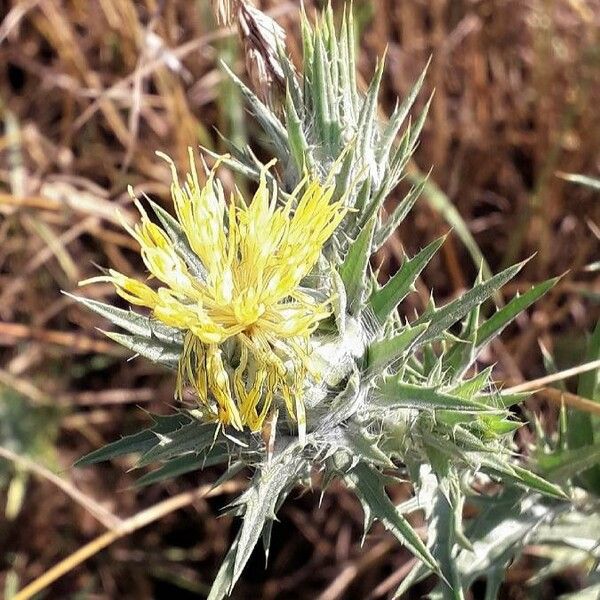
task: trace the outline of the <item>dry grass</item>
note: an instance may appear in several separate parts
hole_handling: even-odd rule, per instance
[[[88,497],[123,518],[211,479],[211,473],[186,477],[177,483],[135,491],[127,460],[78,471],[68,467],[76,457],[135,428],[146,417],[138,407],[164,413],[172,401],[172,378],[144,361],[124,362],[123,352],[96,332],[100,320],[73,305],[59,290],[75,290],[77,281],[95,273],[94,263],[132,273],[142,271],[130,240],[117,225],[116,208],[129,215],[128,183],[168,204],[168,169],[153,154],[159,148],[183,165],[188,145],[220,148],[214,127],[242,142],[260,143],[256,129],[216,61],[220,57],[244,69],[236,41],[229,30],[215,26],[209,2],[14,0],[0,4],[0,237],[0,403],[15,403],[9,417],[30,424],[25,443],[0,426],[0,444],[44,461]],[[357,18],[362,27],[360,69],[367,76],[387,44],[390,48],[382,108],[388,113],[396,96],[405,94],[428,58],[434,55],[427,87],[436,89],[433,107],[415,162],[424,170],[435,164],[433,178],[459,211],[493,269],[538,252],[519,280],[505,290],[508,296],[532,282],[568,271],[561,283],[490,350],[485,360],[498,363],[498,377],[516,383],[542,375],[539,339],[567,366],[578,362],[581,337],[599,315],[600,282],[584,266],[598,259],[599,243],[587,223],[600,223],[600,204],[595,194],[555,176],[558,171],[600,174],[600,2],[596,0],[419,0],[412,2],[355,0]],[[361,510],[338,488],[327,494],[321,507],[310,494],[288,505],[275,532],[269,569],[257,555],[237,592],[237,598],[384,598],[406,571],[410,556],[376,532],[360,549]],[[68,574],[51,588],[48,598],[66,598],[79,591],[87,598],[195,597],[205,591],[228,544],[230,518],[217,518],[217,504],[202,498],[150,528],[138,530]],[[32,579],[103,531],[89,511],[55,489],[51,481],[0,471],[8,516],[0,529],[1,576],[9,587]],[[449,226],[428,202],[424,201],[381,255],[384,275],[395,267],[403,245],[412,252]],[[474,277],[475,267],[461,243],[454,236],[425,278],[442,300],[456,294]],[[263,2],[287,29],[297,33],[297,2]],[[85,292],[107,298],[112,290],[99,286]],[[511,575],[518,585],[528,575],[526,568]],[[539,590],[545,599],[555,597],[550,588]],[[517,597],[508,585],[505,598]],[[299,53],[292,34],[292,53]],[[424,301],[417,293],[410,302]]]

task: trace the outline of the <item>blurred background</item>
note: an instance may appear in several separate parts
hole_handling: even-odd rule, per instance
[[[135,245],[119,226],[116,209],[133,214],[126,186],[148,194],[170,209],[168,168],[153,152],[166,151],[184,169],[189,145],[224,150],[216,130],[240,143],[261,147],[259,131],[218,61],[223,60],[246,75],[236,31],[217,27],[209,1],[130,0],[0,0],[0,522],[0,589],[5,597],[106,530],[114,515],[125,519],[162,500],[214,480],[219,473],[208,471],[140,489],[134,487],[133,458],[82,469],[71,468],[76,458],[149,422],[148,412],[166,414],[173,401],[174,377],[142,359],[127,361],[129,354],[101,335],[102,320],[72,303],[60,290],[77,291],[77,282],[97,273],[97,264],[132,274],[144,272]],[[387,46],[388,55],[381,106],[382,119],[410,88],[431,55],[432,61],[418,109],[435,88],[434,101],[411,172],[432,170],[430,187],[392,242],[380,252],[382,278],[394,271],[405,250],[411,254],[452,226],[454,231],[403,310],[422,307],[432,286],[439,304],[457,295],[477,274],[480,252],[493,271],[536,253],[517,279],[502,291],[508,297],[538,281],[567,272],[559,284],[485,353],[483,362],[496,365],[497,381],[515,384],[545,374],[542,345],[562,369],[580,362],[584,339],[599,317],[600,281],[589,265],[600,258],[600,192],[563,180],[562,172],[600,176],[600,0],[354,0],[360,72],[367,78]],[[319,504],[319,494],[306,494],[288,502],[274,531],[269,567],[259,551],[252,559],[233,597],[249,599],[386,599],[413,564],[410,554],[375,527],[361,548],[362,511],[340,486],[330,489]],[[119,540],[68,573],[46,592],[45,598],[191,598],[205,595],[237,526],[219,512],[230,496],[194,501]],[[523,586],[538,565],[534,548],[509,570],[502,598],[553,598],[578,586],[578,572],[562,573],[532,589]],[[257,1],[287,30],[291,55],[299,61],[299,1]],[[559,408],[541,394],[527,404],[552,429]],[[90,298],[112,299],[110,286],[97,285],[84,290]],[[402,487],[391,491],[398,500],[410,492]],[[59,489],[51,474],[58,473],[66,489]],[[322,3],[305,1],[308,14]],[[519,432],[526,449],[527,428]]]

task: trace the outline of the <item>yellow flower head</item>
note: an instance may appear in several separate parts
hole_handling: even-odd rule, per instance
[[[297,419],[300,431],[304,428],[303,388],[306,377],[310,335],[330,311],[328,303],[317,301],[309,291],[300,287],[300,282],[314,268],[324,245],[347,212],[342,202],[331,202],[334,186],[313,180],[302,183],[282,207],[277,205],[277,190],[268,191],[265,171],[261,175],[259,185],[250,205],[239,194],[228,203],[213,169],[204,186],[199,183],[192,153],[190,149],[190,172],[181,186],[173,162],[163,155],[170,162],[173,178],[171,190],[177,217],[189,246],[203,267],[201,274],[187,263],[163,228],[152,222],[136,199],[142,221],[128,231],[141,245],[141,255],[148,270],[161,283],[157,289],[110,269],[109,275],[94,279],[113,282],[118,294],[133,304],[150,308],[155,319],[184,332],[184,348],[179,362],[177,392],[180,397],[185,384],[192,384],[209,418],[240,429],[246,426],[255,431],[261,428],[275,398],[283,400],[291,416]]]

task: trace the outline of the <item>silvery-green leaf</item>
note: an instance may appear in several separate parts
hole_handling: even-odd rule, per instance
[[[179,412],[169,416],[161,416],[157,415],[153,416],[154,423],[151,427],[137,433],[108,444],[99,449],[84,456],[75,463],[76,466],[84,466],[106,461],[123,455],[137,453],[142,453],[147,451],[157,443],[157,434],[167,435],[172,432],[191,422],[191,418],[187,413]]]
[[[465,316],[476,306],[481,304],[488,299],[507,282],[515,276],[523,267],[527,261],[523,261],[506,269],[489,279],[471,288],[455,300],[431,313],[427,311],[414,323],[419,324],[426,321],[430,322],[427,332],[420,343],[435,339],[446,330]]]
[[[492,367],[488,367],[470,379],[465,380],[451,389],[451,393],[456,396],[468,398],[472,398],[488,385],[491,377]]]
[[[292,157],[294,158],[298,175],[300,180],[306,168],[310,173],[314,173],[314,161],[310,147],[303,130],[303,125],[294,105],[289,87],[286,93],[285,109],[286,126],[288,133],[289,144]]]
[[[386,493],[384,485],[384,479],[377,470],[360,461],[350,472],[344,475],[344,479],[356,492],[365,511],[365,529],[369,529],[371,522],[375,519],[381,521],[386,528],[418,558],[431,569],[438,572],[438,566],[430,551],[410,524],[391,501]]]
[[[133,335],[128,335],[107,331],[102,331],[105,335],[114,341],[131,350],[141,356],[172,369],[176,369],[177,367],[182,348],[179,346],[174,346],[168,345],[155,339],[149,339],[145,337]]]
[[[385,59],[380,59],[377,66],[373,77],[369,85],[364,102],[358,117],[357,128],[357,154],[359,159],[365,167],[369,167],[376,162],[376,158],[371,149],[373,145],[373,137],[375,133],[377,120],[376,116],[377,104],[385,63]]]
[[[548,496],[567,501],[568,497],[563,489],[559,486],[549,482],[543,478],[528,470],[514,463],[510,463],[506,460],[498,456],[487,454],[478,456],[482,466],[489,471],[495,472],[504,478],[531,490],[536,491]]]
[[[455,561],[457,536],[454,510],[450,500],[452,493],[449,487],[450,481],[441,481],[434,498],[429,528],[431,552],[439,565],[441,571],[447,580],[440,583],[442,600],[464,600],[463,585],[460,572],[456,567]]]
[[[431,60],[430,58],[418,79],[402,102],[396,106],[382,135],[382,138],[377,151],[377,161],[385,164],[388,160],[390,151],[398,133],[416,99],[417,96],[421,89],[425,79]]]
[[[268,142],[277,150],[277,155],[283,158],[289,156],[288,143],[288,137],[285,128],[279,120],[265,104],[257,97],[255,93],[242,82],[225,63],[222,63],[222,67],[228,75],[236,84],[242,92],[249,104],[254,115],[265,131],[268,136]]]
[[[374,291],[369,299],[369,305],[380,323],[384,323],[391,313],[406,296],[413,290],[416,279],[444,242],[445,236],[429,244],[411,259],[406,261],[383,287]],[[415,323],[419,325],[429,319],[421,319]],[[425,337],[431,338],[429,330]],[[430,322],[429,329],[434,324]]]
[[[424,180],[413,186],[405,197],[377,230],[374,237],[374,250],[379,249],[389,238],[403,221],[413,207],[415,203],[420,196],[426,183],[427,179]]]
[[[550,279],[533,287],[522,295],[518,295],[479,326],[476,337],[476,344],[479,348],[495,336],[500,334],[506,325],[513,321],[521,312],[525,310],[556,285],[560,278],[556,278]]]
[[[152,334],[149,317],[134,312],[130,310],[124,310],[102,302],[64,292],[64,294],[101,316],[107,319],[112,323],[132,334],[149,338]]]
[[[228,596],[234,584],[234,565],[237,554],[239,540],[241,533],[241,529],[230,547],[212,583],[210,592],[206,600],[222,600]]]
[[[493,411],[488,405],[474,400],[457,397],[440,391],[436,389],[404,382],[395,377],[390,377],[379,385],[378,389],[372,400],[372,405],[377,408],[394,409],[443,410],[474,412],[485,411]]]
[[[173,479],[187,473],[228,462],[230,458],[230,453],[226,446],[220,445],[216,445],[203,454],[185,454],[171,459],[160,467],[139,478],[135,483],[135,487],[143,487],[163,481]]]
[[[238,580],[254,548],[260,537],[267,520],[275,518],[275,507],[281,495],[295,483],[302,465],[302,456],[293,448],[289,448],[269,463],[264,464],[257,470],[247,491],[240,497],[238,504],[242,505],[244,510],[243,521],[239,534],[231,581],[231,587]]]
[[[157,436],[155,446],[143,454],[139,461],[137,466],[140,467],[147,465],[153,462],[169,460],[174,457],[190,453],[198,454],[212,446],[215,442],[218,431],[218,426],[214,423],[203,423],[194,419],[191,423],[184,425],[180,428],[167,434],[161,434]]]
[[[367,285],[367,270],[371,253],[372,239],[376,221],[374,217],[362,230],[356,239],[350,246],[343,263],[339,268],[339,272],[345,287],[349,309],[352,314],[356,315],[362,308],[364,301],[364,297]]]
[[[367,366],[368,372],[373,374],[380,373],[390,365],[400,358],[404,353],[408,351],[421,335],[426,331],[428,324],[424,323],[415,327],[406,326],[397,334],[392,337],[386,337],[371,343],[368,349],[367,362]]]

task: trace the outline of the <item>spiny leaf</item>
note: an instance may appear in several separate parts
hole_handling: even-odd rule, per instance
[[[485,426],[482,419],[479,419],[480,415],[478,414],[476,419],[461,425],[453,425],[452,432],[452,440],[464,450],[480,453],[484,455],[489,454],[493,455],[499,459],[510,459],[511,455],[508,449],[504,446],[491,442],[490,436],[486,436],[482,430]],[[465,459],[470,460],[469,456],[465,453]],[[488,414],[483,414],[484,419]],[[499,417],[501,415],[494,415]]]
[[[555,285],[559,281],[560,277],[550,279],[533,287],[522,295],[514,298],[492,316],[479,326],[476,336],[476,346],[480,347],[486,343],[496,335],[500,334],[504,327],[512,321],[519,314],[535,302]]]
[[[508,419],[498,415],[483,415],[479,418],[485,430],[485,435],[495,434],[499,436],[504,436],[517,430],[525,424],[522,422]]]
[[[334,200],[339,200],[348,194],[348,190],[352,188],[353,183],[352,178],[355,177],[355,145],[353,141],[344,148],[345,155],[342,161],[341,167],[335,178],[335,187]],[[356,220],[358,213],[350,212],[345,217],[346,222],[351,222]],[[348,205],[354,207],[356,203],[354,194],[349,194],[347,200]]]
[[[373,405],[379,408],[393,409],[410,408],[421,410],[447,410],[472,412],[485,411],[489,412],[494,410],[489,406],[477,401],[458,397],[439,391],[435,388],[403,382],[396,377],[390,377],[381,385],[372,401]]]
[[[473,456],[473,460],[479,460],[481,465],[489,470],[494,471],[500,474],[518,484],[548,496],[564,500],[569,499],[561,487],[549,482],[543,478],[528,470],[497,456],[487,454],[485,455]]]
[[[328,86],[327,88],[328,100],[331,111],[332,125],[337,125],[340,121],[340,108],[338,87],[339,77],[339,62],[338,45],[333,17],[333,11],[330,5],[325,9],[324,30],[327,36],[325,40],[330,67],[327,80]]]
[[[299,178],[306,168],[312,173],[314,170],[314,163],[311,152],[302,127],[302,123],[293,103],[290,91],[288,86],[286,94],[285,108],[286,124],[291,153],[295,161],[297,171]]]
[[[500,402],[501,406],[507,408],[518,405],[524,401],[530,396],[530,392],[508,393],[504,392],[500,392],[500,394],[493,394],[490,398],[491,400]]]
[[[350,426],[343,429],[343,436],[346,442],[346,448],[354,457],[359,457],[366,462],[385,468],[394,468],[394,464],[387,454],[380,449],[377,444],[378,441],[376,437],[367,434],[362,427],[354,426]]]
[[[415,327],[404,326],[401,332],[393,337],[386,337],[371,344],[368,349],[367,368],[370,373],[380,373],[404,354],[419,337],[424,333],[428,326],[427,322]]]
[[[463,322],[460,334],[448,351],[444,353],[443,360],[444,366],[455,381],[460,381],[464,376],[466,372],[476,359],[477,355],[475,343],[476,334],[479,323],[481,311],[481,305],[477,304],[468,312]],[[483,282],[483,270],[480,268],[476,279],[473,285],[478,285]]]
[[[106,461],[116,457],[128,454],[146,452],[157,443],[157,433],[166,435],[191,422],[191,417],[185,413],[180,412],[169,416],[153,416],[154,424],[149,428],[106,445],[105,446],[82,457],[75,464],[75,466],[84,466]]]
[[[311,80],[313,75],[311,71],[313,62],[314,45],[313,42],[313,29],[309,20],[306,14],[304,4],[301,5],[300,15],[301,35],[303,46],[303,71],[305,88],[309,86]],[[306,89],[305,90],[305,98],[306,96]]]
[[[194,453],[198,454],[208,448],[215,440],[217,432],[217,425],[213,423],[205,423],[195,420],[168,434],[162,434],[156,438],[156,445],[142,456],[137,466],[141,467],[156,461],[165,461],[175,456],[179,456],[188,453]]]
[[[339,64],[339,87],[341,94],[342,107],[344,116],[354,123],[355,116],[355,97],[356,89],[352,84],[352,79],[355,67],[352,61],[354,42],[352,32],[349,35],[347,23],[346,8],[344,8],[340,37],[339,48],[340,59]]]
[[[207,453],[199,454],[186,454],[172,459],[159,468],[146,474],[138,479],[135,484],[135,487],[144,487],[158,482],[177,477],[186,473],[227,462],[230,458],[230,454],[226,446],[218,445],[210,449]]]
[[[400,179],[403,171],[411,157],[411,127],[409,123],[408,128],[402,136],[396,149],[391,159],[385,167],[385,177],[377,194],[375,204],[377,208],[381,205],[390,191],[396,186]]]
[[[289,156],[288,145],[288,138],[286,130],[282,124],[271,111],[229,68],[225,63],[221,63],[224,70],[240,89],[244,95],[254,115],[267,134],[269,142],[277,149],[277,155],[283,158]]]
[[[177,367],[182,348],[181,346],[169,345],[157,340],[135,335],[128,335],[107,331],[102,331],[107,337],[138,354],[147,358],[154,362],[161,364],[173,369]]]
[[[522,547],[527,544],[535,530],[552,516],[552,509],[541,503],[532,502],[532,497],[513,486],[509,486],[499,495],[478,497],[471,499],[479,508],[477,516],[469,523],[468,535],[476,551],[461,550],[455,558],[455,564],[461,575],[464,587],[468,589],[476,580],[484,578],[486,585],[486,600],[492,600],[497,595],[487,596],[487,589],[493,590],[497,588],[496,582],[503,579],[504,571]]]
[[[372,146],[373,137],[377,120],[376,115],[377,103],[380,87],[385,65],[385,58],[382,58],[378,63],[372,80],[369,86],[363,105],[359,114],[357,126],[357,153],[359,161],[367,166],[369,162],[375,162],[375,156],[368,156],[368,151]]]
[[[432,443],[429,440],[430,436],[423,436],[422,442],[424,451],[428,461],[434,474],[440,479],[448,477],[453,463],[456,462],[453,454],[448,452],[438,444]],[[454,414],[460,414],[465,415],[465,413],[451,413]]]
[[[436,561],[422,540],[403,515],[397,509],[388,496],[385,490],[383,477],[377,470],[360,461],[344,478],[356,492],[365,510],[366,530],[373,518],[382,522],[386,528],[418,558],[435,572],[439,571]]]
[[[524,261],[506,269],[487,280],[473,287],[456,300],[431,313],[427,310],[414,324],[419,324],[426,321],[430,322],[428,330],[420,341],[421,344],[438,338],[441,334],[466,315],[476,306],[481,304],[495,294],[502,286],[516,275],[528,261]]]
[[[63,292],[67,296],[91,310],[97,314],[107,319],[112,323],[121,328],[133,334],[149,338],[152,334],[152,330],[149,317],[144,316],[129,310],[124,310],[105,303]]]
[[[401,141],[392,158],[387,169],[381,186],[371,204],[366,214],[378,211],[389,193],[397,184],[400,180],[408,163],[416,148],[418,141],[418,137],[424,124],[425,120],[432,98],[431,96],[420,114],[414,127],[409,127],[403,136]]]
[[[436,419],[441,423],[451,426],[453,437],[467,449],[475,449],[482,452],[504,452],[504,449],[498,450],[493,442],[501,435],[517,430],[524,424],[519,421],[514,421],[506,418],[506,413],[503,409],[493,413],[478,413],[476,418],[469,418],[468,413],[452,412],[443,410],[436,413]],[[482,403],[482,396],[474,399]]]
[[[387,469],[394,469],[394,464],[387,454],[378,447],[380,440],[377,436],[370,434],[362,424],[350,421],[339,426],[335,426],[320,430],[313,435],[315,448],[328,448],[323,457],[328,457],[340,451],[346,456],[350,456],[355,464],[360,459],[368,463]]]
[[[339,335],[343,336],[346,329],[347,298],[344,284],[338,272],[335,268],[331,268],[331,275],[332,298],[331,302],[332,312]]]
[[[404,597],[404,594],[414,585],[423,580],[431,574],[433,571],[422,563],[417,563],[404,578],[395,592],[392,600],[399,600]]]
[[[212,583],[210,592],[206,600],[222,600],[228,596],[234,584],[234,565],[237,554],[239,540],[241,533],[241,529],[237,534],[235,539],[229,549],[221,565],[217,574]]]
[[[350,247],[344,261],[340,267],[339,272],[345,287],[350,313],[356,315],[363,305],[363,298],[367,284],[366,273],[371,251],[372,239],[376,220],[374,217],[362,230]]]
[[[374,250],[379,249],[388,239],[403,221],[410,211],[421,194],[427,180],[426,178],[423,181],[411,187],[408,193],[405,197],[388,217],[375,234],[374,239]]]
[[[312,106],[315,117],[315,125],[317,129],[317,137],[328,149],[331,141],[330,130],[331,116],[327,88],[331,83],[329,80],[329,64],[322,37],[318,30],[314,34],[313,42],[314,48],[312,70],[312,78],[310,82],[309,89],[312,96]]]
[[[374,291],[369,299],[369,304],[373,311],[379,322],[383,324],[399,303],[413,290],[416,279],[443,243],[445,239],[445,236],[431,243],[423,249],[414,257],[404,263],[393,277],[381,288]],[[418,324],[426,321],[428,319],[422,319]]]
[[[410,130],[410,140],[408,154],[412,155],[413,153],[426,120],[431,103],[433,99],[433,92],[428,99],[424,107],[419,114],[415,122],[415,124]],[[392,166],[397,159],[396,158],[392,160]]]
[[[348,62],[348,72],[349,76],[348,81],[348,87],[353,95],[354,103],[355,108],[357,106],[358,90],[356,75],[357,71],[356,64],[356,50],[354,37],[355,33],[353,10],[349,9],[347,13],[348,17],[346,22],[347,30]]]
[[[596,444],[564,451],[557,451],[550,454],[542,455],[537,458],[537,467],[545,477],[558,481],[573,478],[580,473],[589,469],[595,465],[600,463],[600,442]]]
[[[360,214],[356,216],[358,222],[362,226],[371,218],[379,213],[380,209],[387,197],[389,193],[398,183],[402,174],[402,171],[410,158],[409,144],[410,140],[408,133],[403,136],[396,154],[396,158],[384,172],[380,187],[374,192],[368,203],[364,203],[364,209],[362,209]]]
[[[451,390],[452,395],[460,397],[471,398],[483,389],[489,382],[492,370],[492,367],[488,367],[473,377],[462,382]]]
[[[300,117],[304,117],[306,109],[304,102],[303,94],[297,74],[293,63],[282,44],[278,40],[278,45],[277,49],[279,61],[284,73],[284,80],[287,86],[287,93],[289,93],[291,101],[295,111]]]
[[[240,576],[256,544],[260,538],[265,522],[275,517],[275,506],[281,495],[292,485],[296,482],[303,460],[298,451],[298,443],[294,445],[269,464],[263,466],[255,473],[249,488],[238,501],[244,508],[243,524],[240,530],[231,581],[231,588]]]
[[[370,217],[370,219],[363,219],[359,221],[358,217],[362,211],[365,204],[371,196],[371,190],[372,184],[370,178],[366,178],[359,189],[353,204],[353,207],[357,209],[357,213],[351,213],[351,218],[356,217],[354,218],[355,224],[359,225],[358,229],[361,231],[368,226],[369,221],[378,217],[373,213]]]
[[[467,498],[463,489],[462,483],[455,471],[447,484],[449,484],[449,490],[446,494],[450,501],[452,508],[452,514],[454,523],[453,530],[457,544],[463,549],[470,551],[474,551],[473,546],[465,534],[464,529],[464,508]]]
[[[423,442],[429,447],[428,452],[432,447],[439,453],[438,462],[435,466],[446,468],[437,474],[444,477],[447,476],[452,465],[465,465],[470,469],[475,470],[479,468],[479,464],[476,458],[480,453],[493,452],[493,447],[486,447],[480,439],[473,435],[464,435],[465,431],[462,427],[462,435],[455,443],[456,430],[460,428],[454,424],[451,438],[447,439],[435,433],[431,434],[426,431],[422,431]],[[440,415],[436,415],[436,422],[441,422],[443,416],[447,415],[449,411],[440,411]],[[444,465],[441,460],[444,456],[448,464]],[[470,456],[467,450],[471,450],[473,456]]]
[[[325,411],[320,417],[317,422],[319,429],[329,429],[347,420],[361,407],[365,400],[365,391],[360,384],[361,382],[358,370],[355,366],[354,369],[348,378],[345,388],[336,395],[331,401],[328,406],[324,407]]]
[[[423,85],[431,60],[430,58],[418,79],[402,102],[395,109],[383,133],[381,142],[377,152],[377,161],[384,164],[388,159],[390,150],[402,125],[406,118],[415,100]]]
[[[462,584],[460,573],[456,567],[454,553],[457,535],[456,528],[457,523],[454,508],[450,502],[450,492],[447,480],[441,482],[435,495],[433,505],[429,529],[431,537],[431,551],[447,581],[441,583],[443,600],[464,600]]]
[[[267,564],[269,556],[270,548],[271,535],[274,519],[267,519],[263,528],[261,535],[262,544],[265,552],[265,564]],[[276,515],[278,513],[286,498],[287,494],[283,492],[278,499],[274,511]]]

